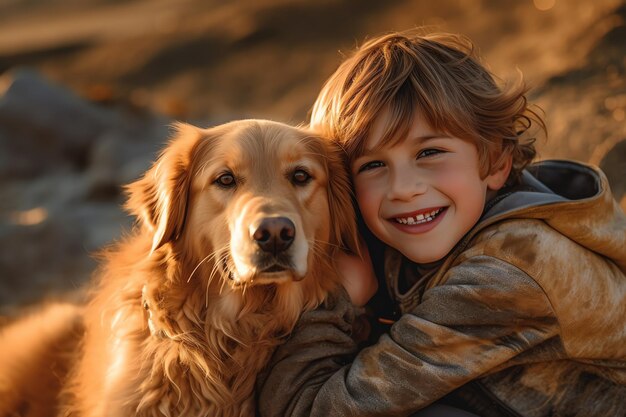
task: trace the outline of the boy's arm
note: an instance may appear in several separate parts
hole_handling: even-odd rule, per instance
[[[320,309],[306,314],[290,339],[278,349],[266,373],[258,380],[259,410],[262,416],[366,416],[405,415],[421,409],[462,385],[487,373],[522,352],[558,335],[558,324],[546,295],[528,275],[508,263],[486,256],[476,256],[449,270],[446,284],[431,289],[425,293],[421,304],[410,313],[404,314],[376,344],[360,352],[349,365],[345,363],[356,348],[349,334],[353,317],[346,298],[338,298],[328,310]]]

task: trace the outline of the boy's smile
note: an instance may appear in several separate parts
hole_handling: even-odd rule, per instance
[[[405,138],[396,143],[379,146],[389,117],[386,111],[376,120],[367,139],[365,153],[352,162],[352,172],[357,200],[367,226],[382,241],[398,250],[414,262],[429,263],[442,259],[478,221],[484,208],[488,191],[500,189],[506,180],[509,170],[505,168],[481,179],[477,147],[470,142],[435,131],[417,115]]]
[[[444,216],[447,209],[447,207],[433,207],[424,209],[409,213],[405,213],[397,215],[389,219],[398,229],[410,233],[423,233],[432,229],[439,223]]]

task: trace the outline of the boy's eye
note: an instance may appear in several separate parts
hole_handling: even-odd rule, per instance
[[[418,153],[417,158],[418,159],[420,158],[433,156],[444,152],[440,150],[432,148],[428,148],[423,150]]]
[[[371,161],[361,165],[358,169],[358,173],[378,168],[384,166],[384,163],[380,161]]]

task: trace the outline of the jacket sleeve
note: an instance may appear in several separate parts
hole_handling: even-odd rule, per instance
[[[425,292],[422,301],[413,311],[404,314],[376,344],[362,350],[351,363],[345,363],[356,348],[350,336],[352,316],[347,299],[341,299],[328,309],[319,309],[306,314],[290,339],[278,349],[266,373],[260,378],[258,387],[259,411],[262,416],[373,416],[406,415],[421,409],[462,385],[490,372],[510,359],[550,338],[558,336],[558,324],[546,295],[533,279],[512,265],[488,256],[476,256],[449,270],[443,284]]]

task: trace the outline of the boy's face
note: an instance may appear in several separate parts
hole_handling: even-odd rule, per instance
[[[366,224],[377,237],[388,245],[395,248],[416,263],[427,263],[441,260],[477,222],[482,214],[489,189],[494,191],[502,187],[509,173],[510,166],[481,179],[479,172],[478,150],[472,143],[433,130],[421,117],[417,116],[406,137],[398,144],[386,146],[379,150],[372,151],[380,141],[389,115],[384,112],[376,121],[367,140],[365,154],[357,158],[351,166],[357,200]]]

